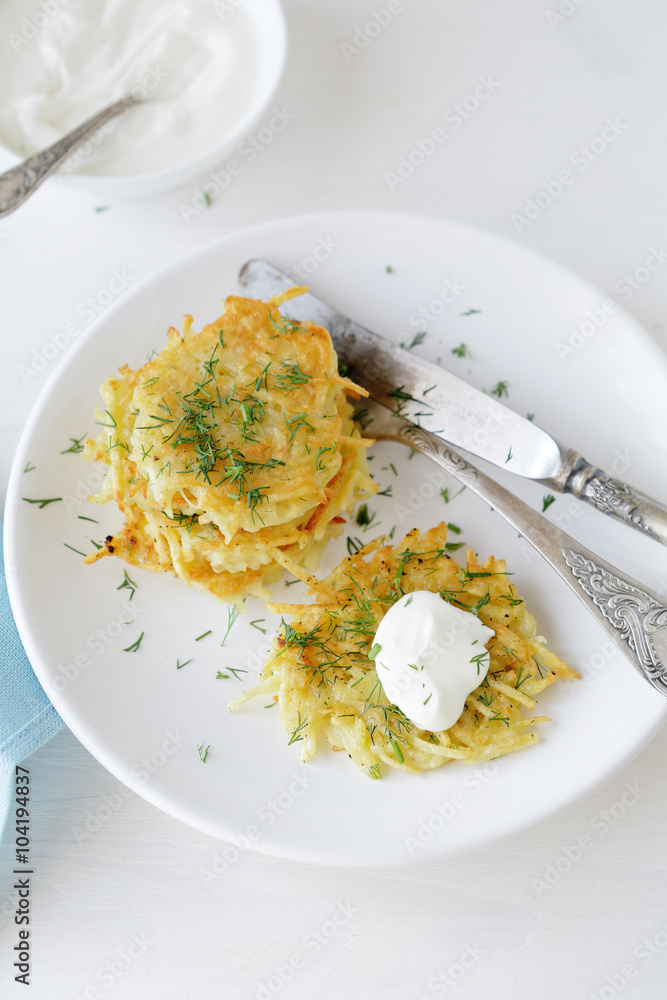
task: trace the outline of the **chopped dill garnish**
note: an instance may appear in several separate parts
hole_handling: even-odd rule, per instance
[[[198,745],[197,747],[200,760],[204,763],[206,762],[210,749],[210,745],[204,747],[204,741],[202,741],[201,745]]]
[[[469,308],[469,309],[465,311],[460,313],[461,316],[467,316],[475,314],[479,314],[482,310],[471,308]]]
[[[376,763],[377,764],[369,765],[365,770],[367,775],[374,780],[378,780],[382,777],[381,773],[380,764]]]
[[[303,739],[303,737],[300,733],[307,725],[308,720],[306,719],[302,720],[300,712],[298,712],[298,720],[297,725],[291,733],[288,745],[290,745]]]
[[[556,498],[550,494],[546,494],[542,499],[543,506],[542,508],[542,512],[546,511],[552,503],[554,503]]]
[[[203,633],[197,637],[196,636],[195,641],[199,641],[205,637],[211,634],[212,630],[208,630]]]
[[[118,590],[123,589],[130,589],[130,595],[129,600],[133,600],[132,599],[137,588],[136,583],[129,577],[126,570],[124,570],[124,577],[123,581],[117,588]]]
[[[136,652],[139,648],[145,634],[142,630],[142,632],[138,639],[133,643],[129,646],[122,651],[131,652]]]
[[[220,646],[224,646],[231,630],[238,618],[240,613],[239,608],[235,606],[228,607],[228,626]]]
[[[376,519],[376,513],[369,510],[368,505],[365,503],[360,506],[356,516],[356,523],[365,530],[374,524]]]
[[[265,619],[256,619],[258,620],[250,621],[250,625],[265,634],[267,633],[267,630],[261,626],[260,622],[263,623],[265,622]]]
[[[491,389],[491,393],[499,398],[506,397],[510,394],[508,393],[509,381],[498,381],[495,386]]]
[[[63,543],[63,545],[72,551],[79,555],[83,556],[84,558],[86,557],[86,553],[84,553],[77,549],[67,543]]]
[[[62,501],[63,497],[59,497],[47,499],[33,499],[22,497],[22,499],[26,502],[39,505],[39,509],[42,509],[48,505],[54,502]]]
[[[36,466],[30,464],[30,461],[28,461],[23,471],[24,474],[34,470]]]
[[[81,453],[84,448],[83,442],[88,432],[84,432],[84,434],[79,438],[70,437],[69,439],[71,443],[69,447],[60,452],[60,454],[72,453],[77,454]]]
[[[459,345],[459,346],[451,349],[451,353],[459,357],[465,357],[467,352],[467,348],[464,342]]]
[[[191,658],[183,663],[182,664],[178,658],[177,657],[176,668],[177,670],[182,668],[192,662],[192,658]]]

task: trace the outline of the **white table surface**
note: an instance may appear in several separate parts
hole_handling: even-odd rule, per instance
[[[134,201],[107,201],[51,182],[15,215],[0,221],[0,267],[3,357],[0,373],[2,495],[20,430],[52,367],[26,381],[19,372],[53,332],[80,316],[80,304],[106,287],[115,270],[131,276],[128,288],[190,250],[250,224],[307,211],[336,208],[388,208],[424,212],[486,228],[547,254],[611,294],[665,240],[665,109],[667,8],[656,0],[511,0],[506,4],[483,0],[407,0],[379,35],[347,59],[343,48],[385,0],[285,0],[290,38],[288,66],[275,103],[296,117],[213,204],[186,224],[179,211],[195,185]],[[667,854],[667,734],[664,730],[631,764],[594,794],[549,821],[485,850],[423,866],[361,870],[312,867],[246,853],[222,872],[219,842],[164,815],[136,795],[119,795],[119,783],[65,730],[31,759],[34,864],[31,988],[12,982],[15,894],[8,840],[0,849],[0,996],[42,1000],[147,998],[157,1000],[284,998],[336,1000],[417,1000],[421,997],[567,998],[663,998],[667,976]],[[493,81],[493,93],[405,183],[391,187],[384,175],[442,120],[444,112],[474,92],[480,78]],[[604,130],[607,118],[617,123],[618,137],[529,225],[518,230],[512,217]],[[667,267],[659,267],[623,304],[666,350]],[[100,825],[84,839],[76,834],[93,816]]]

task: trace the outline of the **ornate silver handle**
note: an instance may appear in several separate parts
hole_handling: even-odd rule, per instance
[[[47,148],[35,154],[18,165],[0,175],[0,217],[8,215],[21,205],[58,167],[64,163],[74,150],[92,134],[113,118],[142,101],[140,97],[128,96],[116,102],[87,120],[81,125]]]
[[[385,408],[364,399],[364,406],[373,418],[368,431],[373,437],[399,440],[427,456],[488,503],[522,534],[562,577],[640,674],[659,692],[667,697],[667,606],[663,598],[622,573],[568,535],[488,476],[470,464],[440,439],[419,427],[401,423]]]
[[[563,465],[554,480],[544,480],[545,484],[561,492],[571,493],[601,511],[640,531],[663,544],[667,544],[667,507],[642,492],[587,462],[579,453],[573,450],[567,450],[564,455]]]

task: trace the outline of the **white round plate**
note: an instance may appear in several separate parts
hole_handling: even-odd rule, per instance
[[[394,526],[397,539],[415,525],[425,529],[443,519],[462,527],[461,536],[481,556],[503,556],[550,646],[584,675],[581,681],[557,684],[542,695],[538,709],[554,721],[540,725],[538,746],[477,768],[454,762],[423,776],[388,772],[380,782],[367,779],[346,756],[323,747],[313,763],[300,764],[298,741],[290,747],[267,697],[231,716],[226,703],[257,677],[264,647],[278,621],[254,598],[221,645],[228,623],[228,607],[172,577],[128,568],[137,591],[123,587],[125,564],[112,558],[88,567],[73,549],[85,552],[121,523],[112,503],[99,508],[85,499],[101,482],[100,472],[67,449],[71,440],[95,432],[93,412],[101,382],[125,362],[136,367],[165,343],[166,330],[189,311],[198,327],[220,315],[220,299],[238,291],[237,274],[247,258],[266,257],[352,317],[383,335],[408,343],[422,330],[427,336],[412,349],[443,364],[481,389],[508,382],[508,404],[596,462],[654,496],[667,497],[667,367],[664,356],[631,318],[578,278],[512,242],[441,220],[399,213],[354,211],[317,214],[276,221],[215,242],[149,279],[106,312],[55,372],[28,422],[13,468],[7,505],[5,552],[11,598],[20,634],[37,675],[65,722],[95,757],[125,784],[173,816],[236,845],[224,848],[229,859],[248,848],[299,860],[349,865],[407,863],[452,854],[516,833],[588,793],[637,753],[664,720],[667,703],[635,673],[568,588],[499,515],[451,481],[448,504],[427,478],[436,466],[396,444],[376,444],[371,468],[384,494],[370,501],[378,521],[366,532],[352,523],[346,534],[365,540]],[[568,497],[558,496],[546,515],[626,572],[657,590],[666,585],[667,553],[662,546]],[[492,474],[540,510],[546,488],[494,469]],[[346,553],[346,535],[326,549],[321,576]],[[279,584],[273,594],[294,600],[301,587]],[[21,499],[63,499],[41,507]],[[464,342],[466,357],[451,353]]]

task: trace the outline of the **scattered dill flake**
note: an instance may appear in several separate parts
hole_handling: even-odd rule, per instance
[[[199,641],[210,634],[211,634],[212,630],[207,630],[199,636],[195,638],[195,641]]]
[[[393,463],[389,463],[389,467],[393,472],[395,476],[399,476],[398,475],[397,471]]]
[[[347,542],[347,550],[349,555],[352,555],[359,551],[359,549],[363,547],[363,542],[358,538],[354,538],[348,535]]]
[[[285,581],[285,586],[288,587],[293,585],[299,582],[298,578],[293,580],[287,581]]]
[[[542,512],[544,512],[548,509],[551,504],[555,502],[555,498],[552,494],[548,494],[542,498],[543,505]]]
[[[258,620],[251,621],[250,624],[253,628],[254,627],[266,635],[267,630],[260,625],[259,622],[265,622],[265,619],[256,619]]]
[[[101,205],[95,207],[94,210],[97,213],[101,213],[106,211],[109,210],[110,205]]]
[[[176,668],[177,670],[182,668],[192,662],[192,658],[191,658],[183,663],[182,664],[178,658],[177,659]]]
[[[80,519],[94,523],[99,523],[97,520],[86,516],[81,515],[77,515],[78,519]]]
[[[462,529],[456,525],[450,522],[448,523],[447,524],[447,529],[452,532],[456,534],[460,534]]]
[[[376,763],[377,764],[369,765],[366,769],[366,774],[371,778],[378,781],[382,777],[381,773],[380,764]]]
[[[60,452],[60,454],[72,453],[77,454],[83,452],[84,447],[83,442],[87,435],[87,431],[78,438],[70,437],[69,439],[71,443],[69,447]]]
[[[91,538],[90,540],[91,542],[98,551],[102,548],[102,543],[99,543],[95,541],[95,540]]]
[[[130,589],[130,596],[129,600],[133,600],[132,599],[137,588],[137,584],[128,577],[127,570],[124,570],[124,577],[123,582],[116,589]]]
[[[42,509],[48,505],[54,502],[62,501],[61,497],[52,498],[48,499],[33,499],[22,497],[22,499],[26,502],[39,505],[39,509]]]
[[[376,519],[376,513],[369,510],[368,505],[365,503],[360,506],[356,516],[356,523],[365,530],[372,525],[373,525]]]
[[[457,551],[465,545],[465,542],[445,542],[445,552],[452,552]]]
[[[230,675],[222,672],[218,671],[216,675],[216,679],[228,679]]]
[[[519,689],[521,685],[531,678],[531,674],[526,670],[525,666],[521,666],[517,679],[515,686],[515,689]],[[525,676],[523,675],[525,670]]]
[[[228,667],[229,672],[238,680],[242,680],[239,674],[245,674],[249,671],[243,668],[233,667]]]
[[[445,503],[449,503],[450,501],[449,493],[448,488],[445,488],[441,489],[440,494],[442,497]]]
[[[451,353],[459,357],[465,357],[467,352],[467,348],[464,342],[459,345],[459,346],[451,349]]]
[[[427,335],[426,331],[422,330],[417,332],[414,336],[407,349],[410,349],[414,347],[418,346],[423,343]]]
[[[506,464],[510,461],[513,456],[513,454],[511,446],[510,446],[506,460],[505,459],[505,464]]]
[[[391,265],[387,265],[385,269],[386,271],[386,273],[393,273],[394,270],[392,266]]]
[[[394,534],[396,529],[396,525],[393,525],[388,537],[390,538],[388,539],[392,539],[394,538]]]
[[[499,398],[506,397],[509,395],[508,391],[509,381],[498,381],[496,385],[491,389],[491,394],[495,395]]]
[[[534,421],[535,414],[533,413],[527,413],[526,417],[530,422]]]
[[[346,377],[349,370],[349,366],[339,358],[338,361],[338,373],[340,377]]]
[[[297,725],[291,734],[288,743],[290,745],[303,739],[303,736],[299,733],[307,726],[307,719],[302,720],[300,712],[298,712],[298,720]]]
[[[391,485],[387,487],[384,490],[378,491],[377,496],[384,496],[391,497],[392,495],[392,487]]]
[[[224,646],[227,639],[232,628],[239,616],[240,612],[236,606],[228,607],[228,626],[220,646]]]
[[[468,316],[481,313],[481,310],[472,308],[469,308],[469,309],[465,311],[460,313],[461,316]]]
[[[138,639],[132,644],[123,650],[127,652],[136,652],[139,648],[142,641],[145,633],[143,631]]]
[[[67,543],[63,543],[63,545],[77,554],[81,555],[85,558],[86,557],[86,553],[84,553],[77,549]]]
[[[505,716],[501,716],[499,711],[495,710],[493,715],[489,721],[496,721],[501,722],[505,724],[508,729],[509,727],[509,718]]]
[[[210,745],[204,747],[204,740],[201,744],[197,747],[200,759],[204,764],[207,759],[210,749]]]
[[[209,192],[205,191],[203,193],[204,200],[208,208],[212,205],[213,201],[211,196]]]
[[[24,474],[34,470],[36,466],[30,464],[29,460],[23,470]]]

